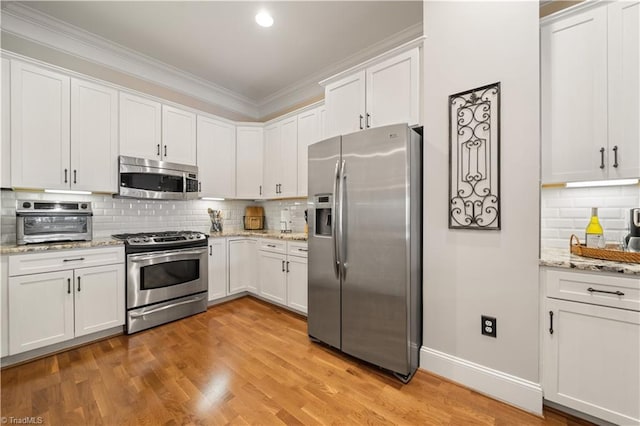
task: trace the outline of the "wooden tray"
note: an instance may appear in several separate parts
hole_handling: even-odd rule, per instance
[[[640,263],[640,253],[623,251],[618,248],[608,247],[610,248],[589,248],[582,244],[580,242],[577,236],[574,233],[570,238],[570,252],[573,254],[585,257],[628,263]]]

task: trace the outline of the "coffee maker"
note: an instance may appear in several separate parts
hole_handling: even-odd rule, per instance
[[[626,238],[626,243],[628,244],[630,237],[640,237],[640,208],[634,208],[630,210],[629,225],[629,229],[630,233]]]

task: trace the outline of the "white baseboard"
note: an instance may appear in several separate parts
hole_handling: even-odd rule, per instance
[[[420,352],[420,368],[461,384],[488,396],[537,415],[542,415],[543,397],[542,388],[539,384],[496,370],[429,348],[422,346]]]

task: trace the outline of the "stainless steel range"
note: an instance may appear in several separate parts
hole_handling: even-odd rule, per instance
[[[192,315],[206,310],[208,297],[208,258],[207,253],[208,237],[205,233],[188,231],[168,231],[155,233],[117,234],[111,237],[125,241],[127,275],[126,279],[127,293],[127,315],[126,330],[129,334]]]

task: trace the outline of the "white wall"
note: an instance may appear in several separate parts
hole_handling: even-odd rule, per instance
[[[423,345],[421,367],[531,411],[540,412],[542,403],[539,382],[538,301],[539,195],[539,82],[538,1],[491,2],[475,1],[466,2],[424,1],[425,42],[424,55],[424,148],[425,156]],[[502,231],[448,230],[448,95],[492,83],[501,81],[501,175]],[[497,317],[497,339],[482,336],[480,317],[483,313]]]

